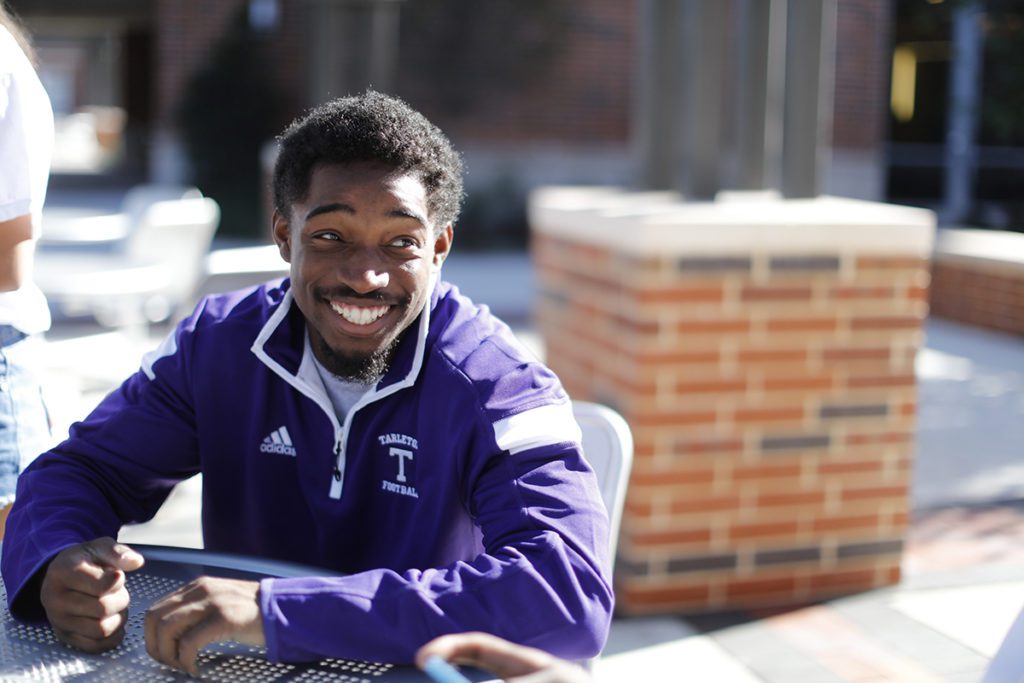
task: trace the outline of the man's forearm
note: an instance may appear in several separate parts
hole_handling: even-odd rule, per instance
[[[487,630],[513,641],[537,646],[569,659],[585,659],[596,655],[604,645],[613,601],[609,587],[586,563],[560,544],[548,545],[540,538],[513,552],[480,556],[472,562],[460,562],[444,568],[398,573],[388,570],[373,570],[343,577],[309,577],[262,580],[260,596],[267,650],[272,658],[282,661],[306,661],[327,657],[365,659],[394,663],[411,663],[417,649],[438,634],[472,630]]]

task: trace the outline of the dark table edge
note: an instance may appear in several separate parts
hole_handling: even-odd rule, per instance
[[[201,549],[132,543],[127,545],[142,555],[145,559],[218,568],[263,575],[267,577],[286,578],[312,576],[342,576],[339,572],[319,567],[258,557],[250,555],[239,555]]]

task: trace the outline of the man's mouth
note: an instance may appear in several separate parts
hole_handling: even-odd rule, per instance
[[[347,321],[353,324],[363,326],[369,325],[384,316],[391,309],[390,305],[361,306],[334,301],[329,301],[331,309]]]

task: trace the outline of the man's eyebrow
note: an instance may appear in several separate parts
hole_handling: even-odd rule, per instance
[[[318,206],[309,211],[305,217],[306,222],[307,221],[316,216],[321,214],[333,212],[342,212],[350,214],[354,214],[355,210],[349,205],[342,203],[332,203]]]
[[[391,216],[405,218],[413,219],[425,226],[429,224],[426,217],[415,211],[410,209],[403,209],[399,208],[393,210],[389,213]]]
[[[322,214],[334,212],[340,212],[348,214],[355,214],[356,212],[354,208],[347,204],[339,202],[326,204],[315,207],[306,214],[305,220],[308,221],[314,217]],[[424,225],[428,224],[426,217],[413,210],[403,209],[395,209],[389,212],[390,216],[415,220]]]

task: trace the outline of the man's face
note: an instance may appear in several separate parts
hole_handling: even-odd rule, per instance
[[[282,256],[289,264],[294,299],[306,320],[315,357],[332,373],[350,379],[370,380],[383,371],[400,336],[420,313],[429,295],[430,276],[439,269],[451,246],[452,230],[449,224],[436,236],[428,210],[426,188],[415,175],[399,172],[374,161],[314,166],[307,196],[293,204],[288,217],[275,212],[273,231]]]

